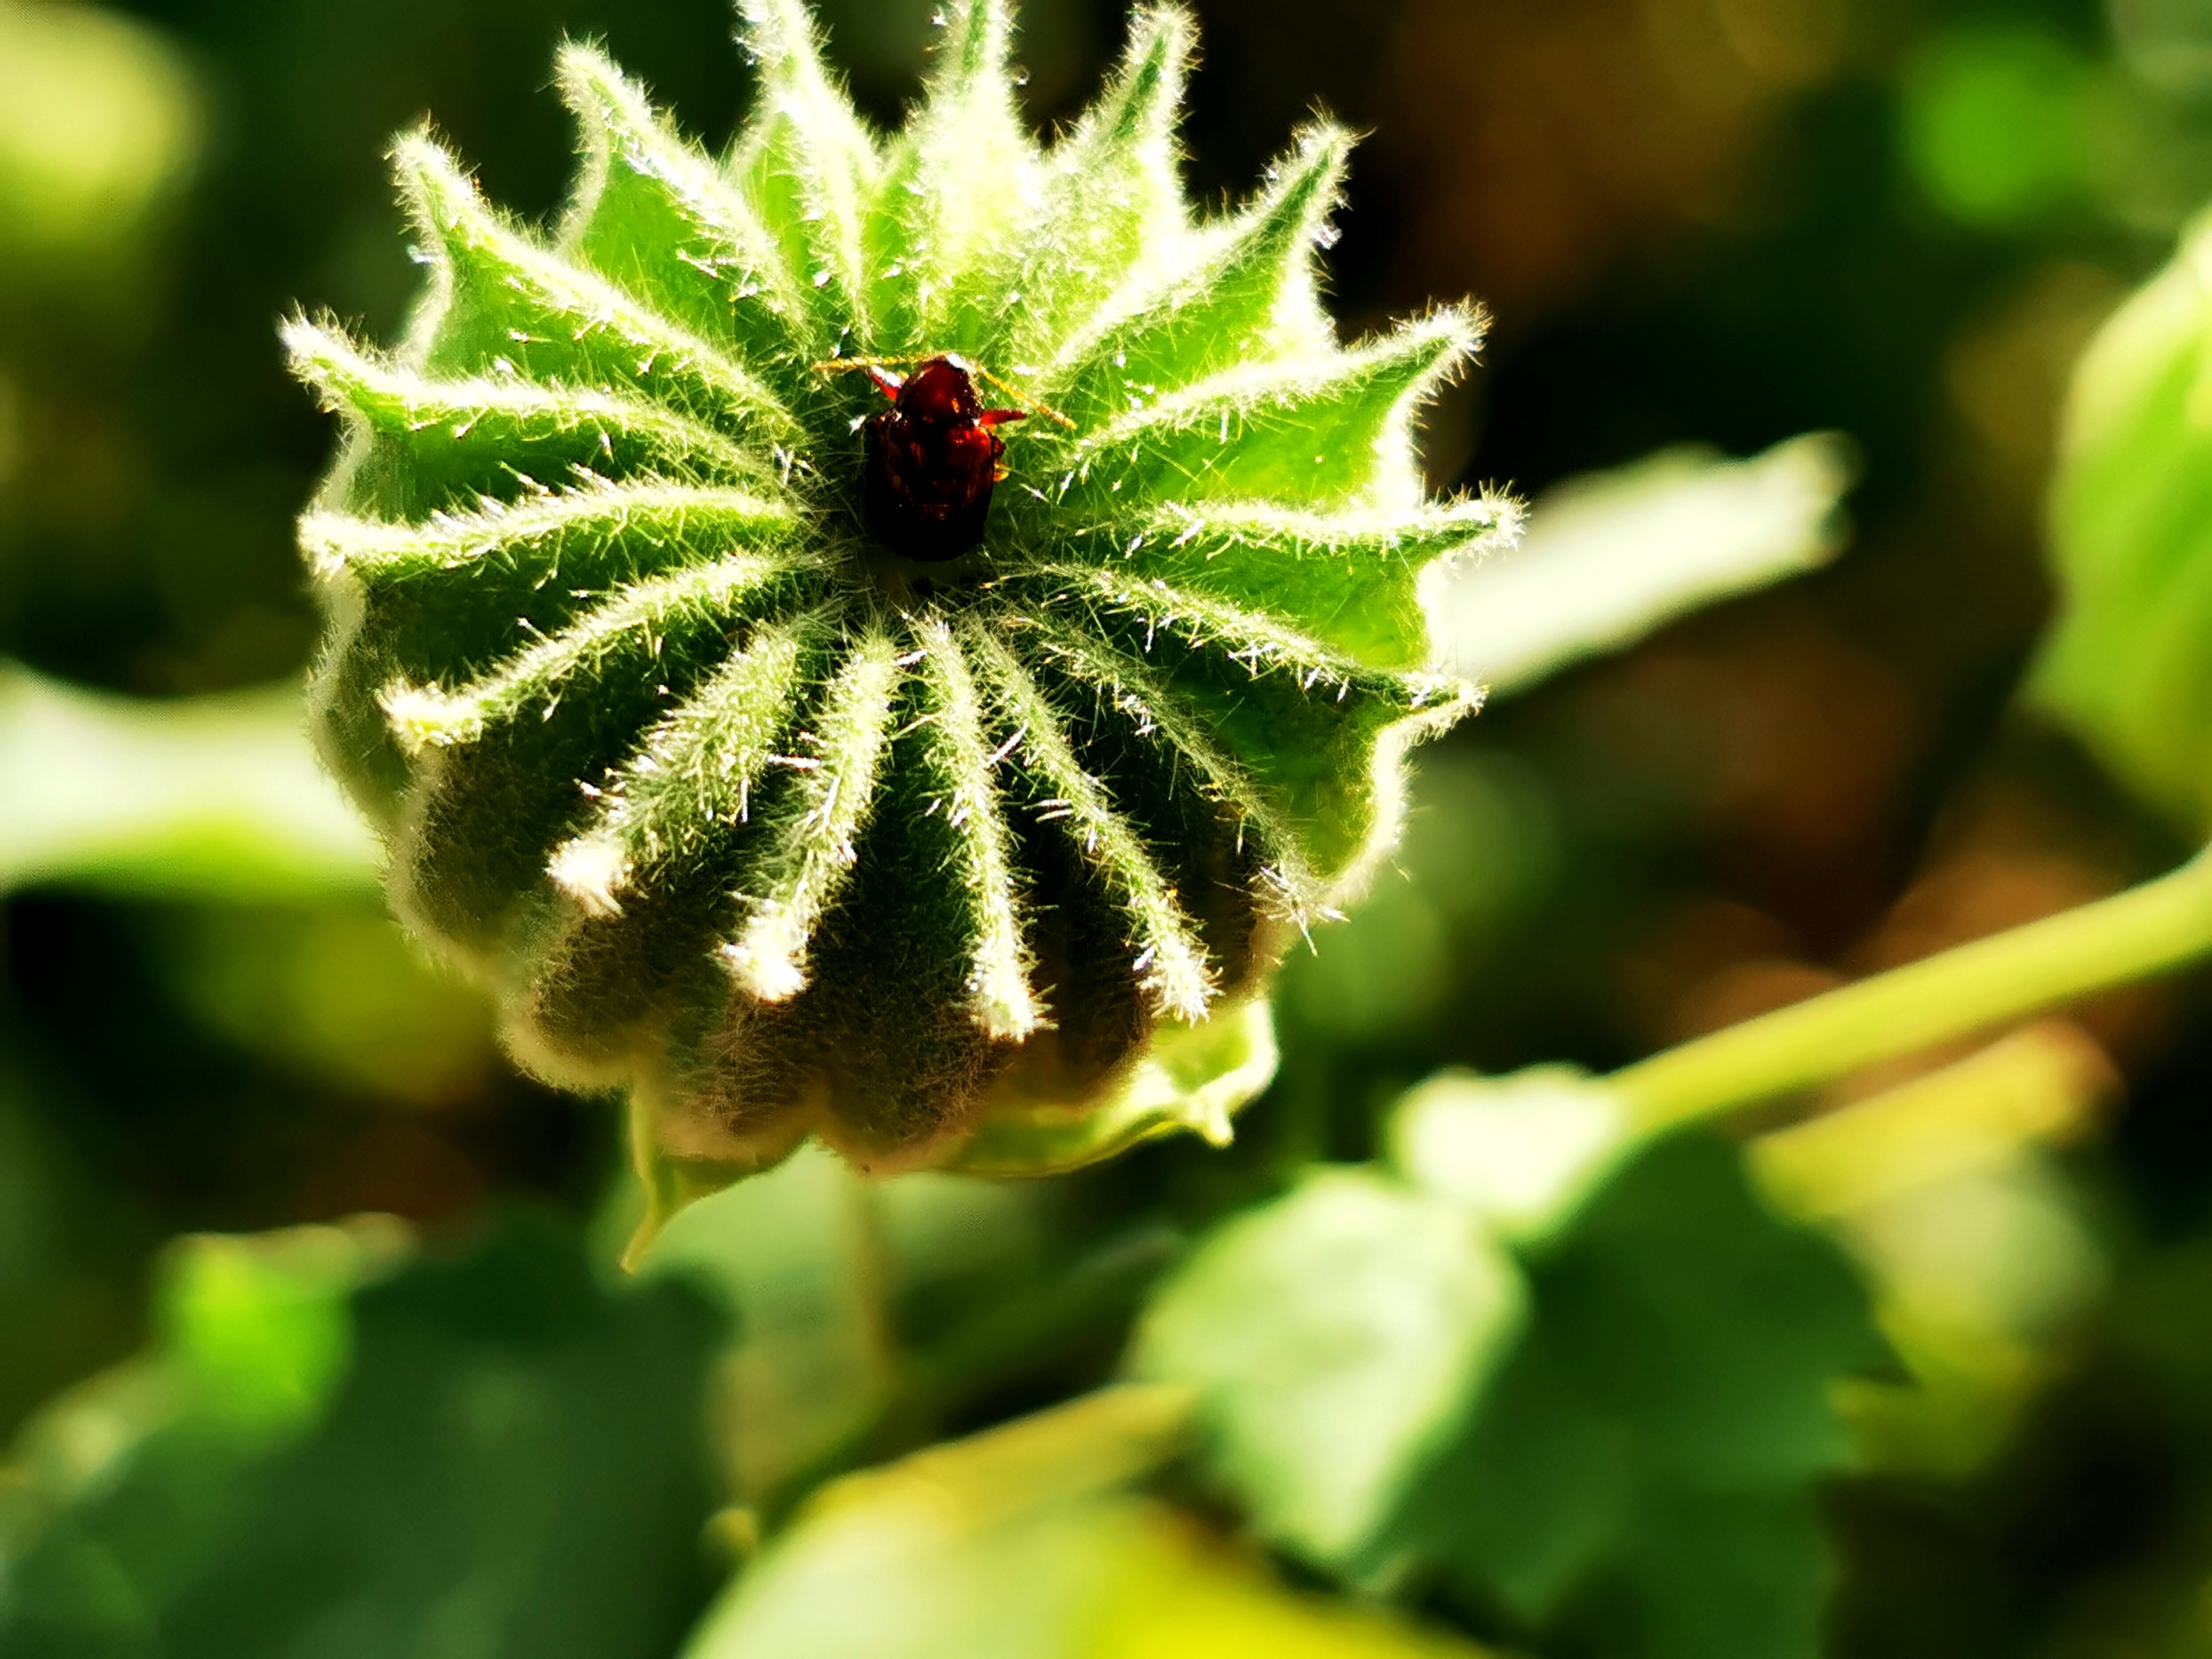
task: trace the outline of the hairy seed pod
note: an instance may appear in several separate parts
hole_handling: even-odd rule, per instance
[[[1316,249],[1339,191],[1348,141],[1330,125],[1309,131],[1246,208],[1194,222],[1181,198],[1173,130],[1191,32],[1179,10],[1139,14],[1124,64],[1095,108],[1047,149],[1016,112],[1006,0],[967,0],[952,18],[925,100],[896,136],[867,131],[826,71],[799,0],[741,0],[760,106],[725,161],[694,149],[595,51],[565,49],[558,83],[582,126],[588,163],[571,207],[542,235],[497,212],[428,134],[402,138],[395,163],[434,280],[404,346],[387,356],[305,318],[285,331],[295,368],[348,422],[348,444],[301,533],[331,618],[313,709],[322,752],[388,836],[394,903],[412,928],[496,988],[514,1052],[534,1072],[578,1088],[627,1085],[653,1201],[661,1210],[819,1136],[871,1170],[939,1163],[1012,1173],[1066,1167],[1176,1126],[1216,1136],[1273,1069],[1265,985],[1281,948],[1355,890],[1394,836],[1403,750],[1474,706],[1472,689],[1430,670],[1424,570],[1511,533],[1510,502],[1425,498],[1412,439],[1418,409],[1474,352],[1479,318],[1452,308],[1345,349],[1316,301]],[[943,359],[982,386],[940,386],[908,413],[969,427],[905,430],[901,489],[964,513],[956,533],[897,529],[868,483],[886,391]],[[963,388],[1012,408],[968,410]]]

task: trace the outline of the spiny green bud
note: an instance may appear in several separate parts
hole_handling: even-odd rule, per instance
[[[663,1206],[820,1136],[867,1169],[944,1162],[1010,1173],[1067,1166],[1178,1125],[1215,1135],[1273,1069],[1265,982],[1281,949],[1356,890],[1395,836],[1403,750],[1474,706],[1470,687],[1431,671],[1424,573],[1512,531],[1510,502],[1425,499],[1412,435],[1419,409],[1476,347],[1480,319],[1451,308],[1345,349],[1318,301],[1316,260],[1348,149],[1338,128],[1310,130],[1241,212],[1194,222],[1181,198],[1173,131],[1192,31],[1179,10],[1141,13],[1113,84],[1074,130],[1041,149],[1017,114],[1006,0],[968,0],[951,20],[925,98],[898,135],[871,133],[825,70],[799,0],[742,0],[742,37],[761,80],[759,108],[725,161],[695,149],[601,55],[572,46],[558,67],[587,155],[576,199],[550,235],[503,216],[428,134],[403,137],[394,160],[434,280],[405,344],[386,356],[306,319],[285,331],[295,368],[349,423],[348,447],[301,532],[331,620],[313,705],[323,752],[389,836],[392,895],[404,920],[496,987],[516,1054],[562,1084],[630,1087],[646,1167]],[[916,499],[872,481],[900,378],[946,356],[1006,423],[968,422],[965,454],[1004,441],[978,543],[951,557],[884,525]]]

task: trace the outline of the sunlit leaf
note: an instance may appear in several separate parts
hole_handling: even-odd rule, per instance
[[[1283,1198],[1223,1224],[1164,1289],[1140,1332],[1133,1362],[1139,1374],[1196,1390],[1200,1466],[1273,1542],[1356,1583],[1443,1594],[1516,1644],[1589,1640],[1610,1659],[1811,1659],[1830,1572],[1814,1508],[1815,1481],[1844,1461],[1851,1443],[1829,1395],[1837,1382],[1882,1358],[1862,1290],[1836,1248],[1763,1206],[1730,1145],[1698,1134],[1638,1144],[1603,1086],[1561,1067],[1500,1079],[1443,1078],[1412,1095],[1391,1131],[1401,1178],[1371,1168],[1312,1174]]]
[[[1503,1237],[1524,1242],[1539,1241],[1574,1221],[1583,1198],[1632,1148],[1632,1124],[1618,1100],[1588,1073],[1565,1066],[1547,1066],[1496,1079],[1454,1071],[1438,1073],[1405,1095],[1391,1115],[1389,1136],[1392,1161],[1413,1182],[1460,1206]]]
[[[1837,508],[1856,470],[1850,447],[1834,434],[1814,434],[1788,441],[1751,459],[1730,462],[1697,448],[1671,449],[1612,471],[1571,480],[1537,501],[1520,548],[1447,571],[1437,586],[1434,607],[1440,650],[1449,665],[1504,693],[1527,686],[1575,659],[1623,647],[1686,611],[1817,567],[1840,550],[1844,535]]]
[[[1531,1311],[1525,1334],[1377,1541],[1376,1559],[1419,1577],[1436,1571],[1466,1602],[1528,1633],[1581,1632],[1607,1653],[1645,1659],[1814,1659],[1831,1569],[1816,1522],[1814,1483],[1845,1460],[1850,1438],[1829,1395],[1834,1382],[1881,1358],[1862,1290],[1832,1245],[1782,1223],[1754,1197],[1731,1146],[1689,1136],[1658,1143],[1618,1170],[1527,1261]]]
[[[1176,1390],[1123,1389],[1098,1395],[828,1487],[731,1589],[684,1650],[690,1659],[1228,1659],[1245,1655],[1299,1659],[1474,1659],[1474,1649],[1367,1612],[1289,1591],[1162,1503],[1130,1495],[1127,1484],[1158,1466],[1175,1444],[1185,1401]]]
[[[38,881],[94,884],[112,890],[217,896],[266,896],[371,890],[379,858],[374,839],[316,763],[305,736],[295,688],[168,702],[135,702],[63,687],[16,667],[0,663],[0,774],[37,784],[12,789],[0,819],[0,890]]]
[[[2188,234],[2172,261],[2122,307],[2095,337],[2076,369],[2065,415],[2051,507],[2051,555],[2061,587],[2059,611],[2031,683],[2034,697],[2080,733],[2124,781],[2194,832],[2212,822],[2212,423],[2206,420],[2203,388],[2212,371],[2212,222],[2202,222]]]
[[[1136,1373],[1198,1389],[1212,1467],[1240,1493],[1266,1534],[1316,1560],[1346,1560],[1375,1530],[1414,1468],[1432,1449],[1476,1378],[1509,1344],[1522,1312],[1521,1287],[1514,1267],[1462,1210],[1367,1170],[1325,1170],[1310,1175],[1286,1197],[1224,1224],[1153,1301],[1132,1355]]]

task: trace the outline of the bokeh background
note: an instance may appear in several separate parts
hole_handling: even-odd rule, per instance
[[[1471,292],[1495,319],[1482,369],[1437,410],[1429,453],[1437,483],[1506,483],[1525,495],[1684,443],[1744,457],[1810,430],[1844,434],[1856,467],[1844,550],[1820,571],[1711,609],[1497,705],[1423,758],[1412,834],[1373,899],[1285,978],[1282,1076],[1228,1155],[1173,1146],[1009,1199],[902,1303],[914,1342],[966,1342],[945,1387],[877,1428],[878,1452],[993,1420],[1106,1374],[1139,1290],[1189,1222],[1307,1158],[1368,1155],[1380,1107],[1437,1066],[1611,1065],[1868,970],[2112,890],[2178,859],[2185,844],[2012,698],[2050,606],[2041,522],[2059,398],[2080,346],[2212,192],[2212,5],[2182,0],[1194,0],[1204,46],[1186,137],[1194,195],[1216,203],[1249,189],[1291,126],[1320,106],[1365,130],[1330,268],[1347,331]],[[380,156],[391,135],[432,113],[501,202],[550,216],[567,187],[574,144],[547,81],[563,35],[597,37],[710,145],[726,138],[750,86],[720,0],[196,0],[112,5],[0,0],[0,1429],[143,1341],[156,1251],[180,1231],[260,1230],[377,1210],[448,1229],[517,1199],[586,1234],[620,1163],[612,1110],[544,1091],[505,1066],[479,1003],[416,957],[334,828],[301,807],[330,854],[84,859],[9,836],[76,764],[161,795],[129,747],[91,755],[64,687],[165,701],[237,693],[204,742],[283,740],[317,625],[289,529],[332,449],[332,426],[282,371],[274,325],[304,304],[393,337],[418,283]],[[2200,980],[2110,998],[2047,1032],[2080,1079],[2061,1150],[2025,1163],[1980,1209],[1957,1194],[1933,1232],[1874,1242],[1917,1261],[1965,1343],[1958,1420],[1917,1426],[1829,1504],[1846,1563],[1834,1650],[1881,1657],[2212,1654],[2212,1029]],[[915,92],[932,30],[929,0],[823,0],[858,100],[887,124]],[[1022,52],[1040,125],[1073,114],[1120,43],[1109,0],[1028,0]],[[1087,1273],[1017,1338],[962,1324],[980,1299],[1012,1302]],[[918,1198],[893,1220],[925,1238],[933,1212]]]

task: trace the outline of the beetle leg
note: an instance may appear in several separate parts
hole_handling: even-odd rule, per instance
[[[1000,409],[981,410],[975,418],[977,425],[987,428],[1010,422],[1029,418],[1030,411],[1023,410]]]

